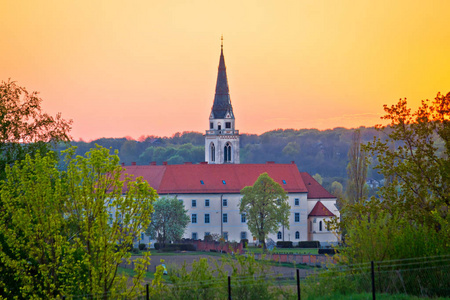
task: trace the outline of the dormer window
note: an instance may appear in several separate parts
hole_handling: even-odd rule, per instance
[[[210,122],[210,129],[213,129],[214,127],[214,126],[213,122]]]
[[[231,129],[231,122],[226,122],[225,125],[226,129]]]
[[[286,181],[284,180],[282,180],[283,184],[286,184]]]
[[[200,182],[203,186],[204,185],[204,181],[202,180],[200,180]]]
[[[218,125],[218,130],[221,130],[221,125]]]

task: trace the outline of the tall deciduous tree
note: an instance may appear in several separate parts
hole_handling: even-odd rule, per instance
[[[11,286],[2,280],[1,294],[7,298],[55,298],[59,296],[90,295],[105,299],[113,298],[117,295],[132,296],[140,287],[146,267],[149,263],[149,257],[145,256],[135,262],[136,275],[132,289],[126,289],[127,279],[117,273],[119,264],[130,258],[129,247],[137,236],[148,226],[156,193],[142,178],[132,179],[123,174],[117,155],[111,155],[108,149],[98,147],[88,152],[85,157],[74,157],[74,148],[68,149],[66,155],[67,171],[59,171],[57,160],[49,153],[45,156],[37,155],[33,158],[28,155],[24,161],[16,162],[12,168],[7,166],[7,179],[1,183],[1,195],[3,202],[3,208],[0,212],[0,229],[3,234],[2,249],[0,257],[12,277],[18,278],[15,283],[19,286]]]
[[[161,197],[154,204],[154,212],[151,217],[152,221],[149,226],[146,232],[151,238],[156,239],[161,243],[164,248],[166,241],[175,241],[181,239],[190,220],[189,216],[187,215],[187,211],[184,207],[183,203],[176,198]]]
[[[41,105],[42,100],[35,91],[30,93],[25,88],[18,85],[13,81],[9,80],[0,82],[0,179],[5,177],[4,171],[5,165],[14,163],[14,161],[24,159],[26,154],[32,154],[39,150],[41,153],[50,150],[50,142],[69,141],[70,139],[69,133],[72,121],[65,121],[59,113],[54,117],[42,112]]]
[[[59,114],[53,117],[41,111],[41,100],[38,96],[38,92],[34,92],[30,93],[23,87],[18,86],[14,81],[9,80],[0,82],[0,180],[6,179],[5,166],[12,165],[25,158],[27,154],[34,155],[39,152],[43,154],[47,152],[59,141],[70,141],[69,134],[71,121],[65,121]],[[14,276],[15,271],[6,265],[7,257],[0,261],[0,286],[7,286],[14,295],[20,292],[20,287],[25,279],[21,276]],[[11,259],[18,259],[13,249],[9,249],[8,238],[5,234],[5,231],[0,231],[0,242],[1,252],[6,256],[11,255]],[[12,200],[0,196],[0,210],[3,211],[7,201]],[[22,259],[27,260],[27,252],[19,254]],[[22,232],[17,232],[18,241],[22,236]]]
[[[289,228],[289,222],[290,206],[288,202],[288,197],[281,185],[275,182],[267,173],[263,173],[257,179],[253,186],[247,186],[240,191],[243,196],[240,202],[239,208],[241,214],[245,213],[248,227],[253,236],[256,236],[263,245],[263,249],[266,249],[266,245],[265,240],[268,233],[276,233],[280,225]]]
[[[348,181],[346,191],[347,198],[350,204],[358,203],[362,201],[367,198],[368,193],[368,189],[366,185],[367,175],[368,166],[367,155],[365,151],[361,146],[361,134],[358,128],[353,134],[352,139],[352,143],[349,150],[348,154],[349,162],[347,167]]]
[[[382,207],[396,208],[408,218],[429,224],[438,223],[437,227],[442,228],[446,222],[448,228],[448,209],[450,201],[450,93],[443,95],[439,93],[433,101],[423,101],[417,111],[413,112],[408,108],[406,99],[400,99],[398,103],[390,107],[384,106],[385,114],[384,119],[391,121],[388,127],[379,127],[380,130],[386,133],[386,139],[376,139],[367,145],[367,149],[378,157],[378,164],[377,168],[387,179],[384,186],[380,188],[379,194],[383,200]]]

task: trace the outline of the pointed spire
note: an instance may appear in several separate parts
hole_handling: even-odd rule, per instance
[[[221,51],[219,63],[217,80],[216,87],[214,102],[212,110],[212,114],[215,119],[224,119],[228,111],[231,118],[234,118],[229,92],[229,88],[227,78],[225,62],[223,52],[223,34],[221,37]]]

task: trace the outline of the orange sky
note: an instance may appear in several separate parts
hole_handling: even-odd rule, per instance
[[[320,128],[371,126],[379,122],[383,104],[392,104],[405,96],[416,107],[421,99],[434,98],[437,92],[450,92],[450,26],[446,16],[450,10],[450,1],[422,1],[286,0],[171,1],[65,0],[54,1],[0,0],[0,80],[12,79],[31,90],[40,91],[45,111],[54,114],[60,111],[65,119],[73,119],[72,137],[89,140],[101,137],[114,137],[150,135],[169,136],[178,131],[204,131],[208,126],[208,117],[213,101],[220,51],[220,35],[224,34],[224,51],[232,102],[236,118],[236,127],[243,133],[259,133],[278,128]]]

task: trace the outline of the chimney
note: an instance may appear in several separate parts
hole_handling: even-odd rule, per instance
[[[125,163],[123,162],[120,164],[123,166],[125,166]]]
[[[265,163],[270,164],[274,164],[276,162],[272,161],[268,161]]]
[[[150,165],[155,166],[156,165],[156,161],[152,161],[151,163],[150,161]]]
[[[198,164],[204,165],[208,164],[208,162],[201,162]]]
[[[136,162],[132,162],[131,164],[132,166],[136,166]]]
[[[295,164],[295,161],[291,161],[291,164]]]
[[[165,161],[164,160],[163,165],[167,165],[167,161]]]

